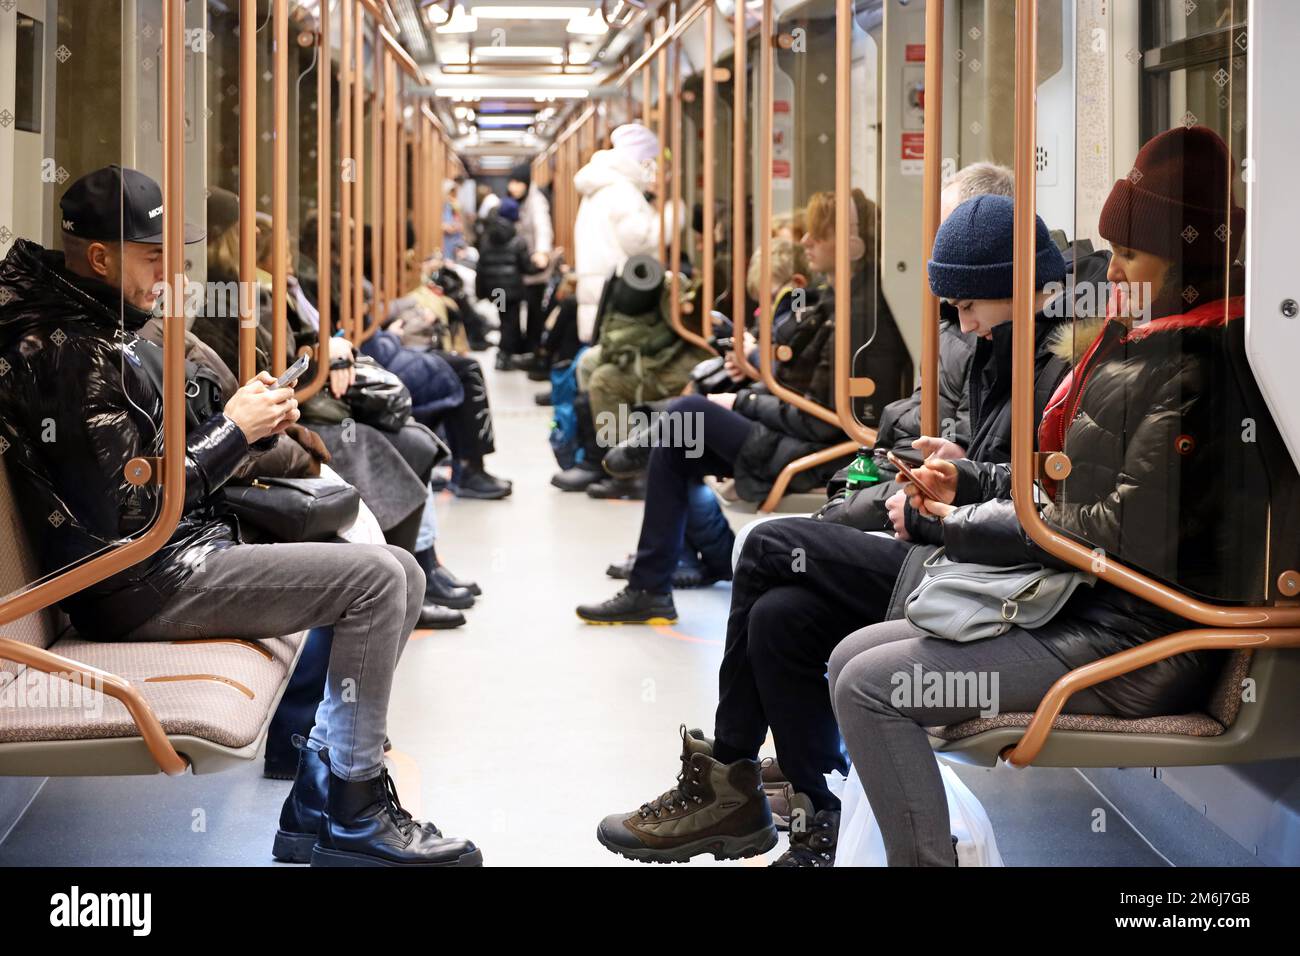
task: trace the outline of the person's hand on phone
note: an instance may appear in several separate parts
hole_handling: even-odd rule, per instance
[[[966,451],[959,445],[947,439],[926,436],[922,436],[912,441],[912,447],[920,452],[927,458],[934,458],[952,461],[966,458]]]
[[[531,258],[532,263],[538,270],[544,270],[551,262],[549,254],[542,252],[534,252]]]
[[[354,367],[350,366],[345,368],[331,369],[329,376],[329,386],[331,394],[340,399],[354,383],[356,374]],[[352,361],[354,357],[352,344],[345,338],[335,336],[329,339],[329,350],[331,363],[342,360]]]
[[[918,482],[923,483],[930,492],[923,491],[917,484],[900,473],[895,480],[904,483],[910,505],[918,512],[940,518],[946,517],[953,509],[952,504],[956,497],[957,479],[957,469],[951,462],[940,459],[932,459],[922,466],[912,470]]]
[[[724,369],[732,382],[741,383],[747,379],[747,375],[734,361],[730,351],[724,357]]]
[[[240,428],[249,444],[280,433],[298,420],[300,414],[292,387],[274,389],[275,378],[264,370],[235,392],[224,408],[224,414]]]
[[[889,519],[894,529],[895,537],[904,541],[910,540],[905,523],[905,508],[907,501],[907,495],[905,489],[900,489],[888,499],[885,504]]]

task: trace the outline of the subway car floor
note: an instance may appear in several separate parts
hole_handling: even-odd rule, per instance
[[[595,841],[595,826],[606,813],[631,809],[671,787],[678,769],[679,723],[711,730],[729,586],[676,593],[680,621],[673,627],[588,627],[575,619],[574,605],[613,594],[620,585],[604,576],[604,566],[634,549],[641,513],[640,503],[597,501],[550,487],[554,464],[546,439],[550,411],[534,405],[533,394],[543,388],[520,373],[493,372],[490,352],[481,354],[496,418],[498,452],[488,460],[490,470],[514,480],[514,495],[500,503],[439,497],[440,556],[456,573],[480,581],[484,594],[460,630],[416,633],[399,669],[390,711],[391,764],[405,806],[452,834],[470,836],[482,848],[487,865],[638,865],[607,852]],[[0,865],[272,865],[270,846],[288,782],[263,779],[260,759],[234,771],[200,776],[48,779],[11,832],[0,835]],[[1175,864],[1248,865],[1255,859],[1142,770],[1079,773],[1071,769],[957,768],[983,803],[993,823],[1001,853],[1008,865],[1157,866]],[[1163,791],[1157,812],[1144,800],[1145,818],[1126,813],[1102,794],[1120,773],[1138,786]],[[784,834],[777,849],[744,865],[769,863],[786,847]]]

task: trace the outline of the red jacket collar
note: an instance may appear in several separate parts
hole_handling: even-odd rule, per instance
[[[1224,326],[1227,321],[1241,318],[1244,314],[1244,296],[1237,296],[1226,299],[1217,299],[1184,313],[1162,317],[1131,329],[1124,340],[1130,342],[1140,340],[1158,332],[1204,327],[1208,328]]]

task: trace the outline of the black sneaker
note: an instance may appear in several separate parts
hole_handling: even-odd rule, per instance
[[[791,802],[793,806],[789,822],[790,838],[789,849],[770,865],[780,867],[822,868],[833,867],[834,863],[841,813],[837,810],[823,810],[809,816],[810,803],[799,794]]]
[[[646,483],[643,475],[629,479],[615,478],[606,478],[591,484],[585,489],[588,496],[597,499],[613,499],[644,500],[646,495]]]
[[[550,390],[534,394],[534,401],[536,405],[544,407],[552,407],[554,403],[552,393]]]
[[[709,571],[704,565],[679,563],[672,573],[672,590],[687,590],[708,587],[719,581],[730,579]],[[635,555],[630,555],[622,562],[610,563],[605,572],[608,577],[617,580],[628,580],[635,562]]]
[[[512,485],[482,469],[469,470],[465,468],[453,490],[457,497],[470,499],[497,500],[507,497],[512,493]]]
[[[592,466],[587,463],[582,462],[560,472],[553,476],[550,483],[555,487],[567,492],[577,492],[585,490],[588,486],[601,480],[604,476],[598,465]]]
[[[631,478],[642,475],[648,466],[653,447],[642,433],[636,433],[639,440],[629,440],[617,445],[608,452],[601,463],[608,474],[616,478]]]
[[[466,619],[460,611],[433,603],[428,603],[423,606],[416,625],[416,629],[453,629],[465,625]]]
[[[656,594],[628,587],[604,602],[578,606],[576,610],[577,616],[588,624],[629,624],[670,625],[678,620],[671,593]]]

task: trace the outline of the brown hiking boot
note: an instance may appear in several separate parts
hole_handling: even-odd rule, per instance
[[[724,765],[712,758],[712,745],[699,730],[687,730],[684,725],[680,729],[683,745],[677,786],[630,813],[609,815],[599,824],[597,838],[608,849],[634,860],[659,863],[684,862],[701,853],[712,853],[715,859],[740,859],[760,855],[776,845],[778,837],[761,783],[759,762],[746,760]]]

